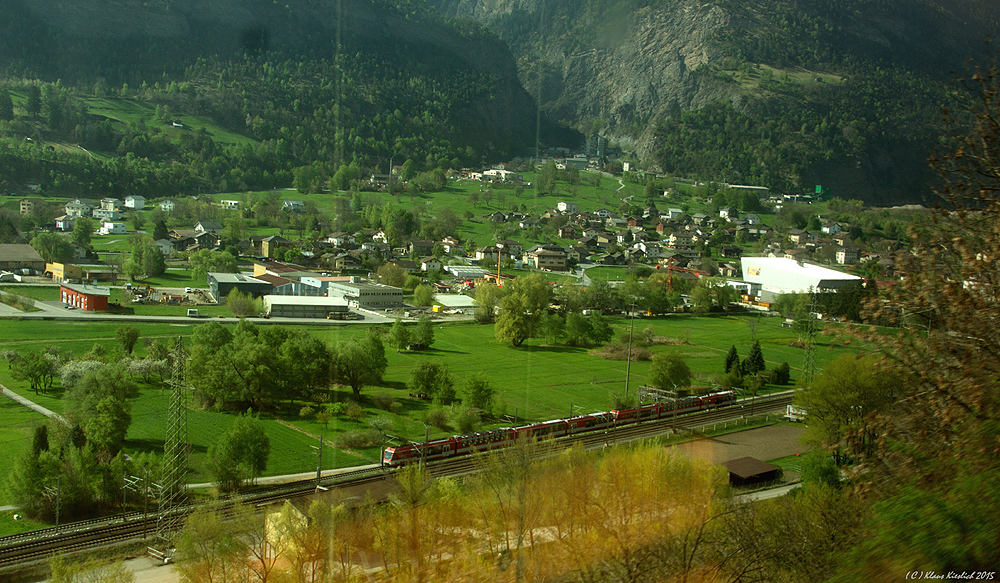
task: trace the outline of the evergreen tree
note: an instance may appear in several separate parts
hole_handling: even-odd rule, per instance
[[[727,355],[725,362],[725,372],[726,374],[730,373],[733,368],[739,366],[739,358],[737,350],[734,344]]]
[[[36,85],[31,85],[28,89],[28,97],[26,105],[26,110],[29,115],[36,118],[41,112],[42,105],[40,88]]]
[[[0,121],[10,121],[14,119],[13,102],[6,87],[5,88],[0,89]]]
[[[47,425],[41,425],[36,428],[33,436],[32,451],[36,457],[43,451],[48,451],[49,447],[48,432]]]
[[[745,372],[748,374],[754,375],[765,370],[766,366],[760,345],[759,340],[754,343],[745,362]]]

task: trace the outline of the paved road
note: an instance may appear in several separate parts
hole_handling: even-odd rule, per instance
[[[760,491],[743,495],[736,497],[736,500],[740,502],[755,501],[760,501],[779,497],[787,494],[794,489],[801,487],[802,483],[795,483],[789,485]]]
[[[21,396],[11,391],[2,385],[0,385],[3,395],[50,418],[54,419],[64,424],[68,425],[68,423],[64,417]]]

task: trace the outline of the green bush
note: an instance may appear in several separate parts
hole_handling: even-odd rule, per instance
[[[366,430],[352,430],[344,432],[337,440],[338,447],[348,449],[358,449],[372,446],[381,443],[380,433],[376,430],[372,429]]]
[[[450,429],[448,422],[448,416],[443,408],[435,408],[427,413],[425,420],[427,424],[442,430],[446,431]]]
[[[482,422],[481,416],[479,412],[473,409],[460,409],[456,411],[454,421],[460,433],[465,434],[471,433],[475,431],[481,426]]]
[[[372,399],[375,405],[380,409],[387,411],[392,411],[393,406],[395,403],[395,399],[391,395],[384,394],[378,394],[373,396]]]

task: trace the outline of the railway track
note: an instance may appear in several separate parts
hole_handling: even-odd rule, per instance
[[[52,527],[0,538],[0,569],[43,561],[55,553],[62,555],[86,549],[105,547],[124,542],[141,540],[156,532],[159,516],[134,512],[109,518],[78,522],[58,527]],[[554,448],[580,442],[587,450],[657,436],[674,428],[684,430],[739,418],[744,414],[749,414],[751,405],[755,414],[784,410],[785,406],[791,403],[792,395],[791,391],[752,400],[742,398],[735,406],[686,414],[678,417],[646,421],[563,437],[548,446]],[[395,470],[372,468],[322,478],[299,481],[231,498],[249,504],[261,506],[293,498],[313,495],[319,490],[357,486],[387,479]],[[476,463],[470,455],[429,464],[427,468],[433,478],[466,474],[476,471]],[[178,520],[193,511],[196,506],[189,506],[178,511]]]

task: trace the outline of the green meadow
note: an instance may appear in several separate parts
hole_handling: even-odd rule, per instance
[[[255,142],[251,138],[229,131],[219,126],[206,117],[182,115],[173,115],[166,124],[156,119],[156,108],[131,99],[104,97],[82,99],[89,114],[102,116],[125,124],[132,123],[141,123],[158,129],[173,140],[178,140],[184,132],[197,132],[203,130],[209,134],[213,140],[221,144],[236,145]],[[180,121],[184,127],[176,128],[171,124],[175,120]]]
[[[610,409],[614,394],[624,394],[627,380],[630,394],[648,381],[650,362],[606,361],[593,349],[546,345],[542,339],[531,339],[518,349],[496,342],[492,324],[436,324],[434,344],[429,351],[397,351],[386,344],[388,367],[382,383],[362,389],[362,402],[367,418],[382,416],[391,419],[390,441],[446,436],[458,432],[427,428],[423,423],[432,403],[411,397],[406,386],[412,369],[425,359],[447,364],[460,391],[469,376],[479,372],[485,374],[506,406],[506,413],[520,422],[530,422]],[[673,351],[684,355],[695,376],[695,385],[705,387],[722,372],[725,356],[732,345],[745,358],[755,338],[760,340],[768,368],[787,361],[792,369],[792,384],[802,379],[804,351],[791,345],[797,338],[796,332],[781,327],[781,318],[746,314],[709,316],[674,315],[654,318],[608,318],[619,337],[627,337],[633,324],[636,345],[648,326],[663,343],[648,347],[653,353]],[[273,446],[267,474],[310,472],[316,468],[315,449],[321,435],[329,446],[345,431],[368,429],[364,419],[333,418],[326,428],[312,418],[299,418],[299,409],[307,403],[283,403],[261,415]],[[0,348],[30,351],[53,345],[73,355],[83,355],[99,344],[114,348],[117,323],[36,322],[5,320],[5,337],[19,340],[0,340]],[[157,383],[141,386],[141,395],[132,404],[133,421],[128,435],[127,450],[161,450],[165,430],[167,395]],[[191,482],[210,480],[204,464],[207,450],[232,421],[234,414],[198,409],[192,401],[188,412],[189,438],[192,444]],[[378,462],[378,444],[355,451],[324,447],[324,468]],[[865,347],[840,338],[837,334],[818,335],[815,353],[817,369],[842,354],[860,351]],[[0,383],[59,413],[66,407],[57,383],[53,392],[35,396],[24,382],[12,380],[8,369],[0,363]],[[171,341],[177,336],[189,337],[196,322],[180,324],[139,324],[143,335],[135,352],[141,358],[145,352],[144,338]],[[318,327],[311,332],[331,344],[367,333],[366,326]],[[376,408],[374,397],[381,394],[394,398],[401,405],[398,415]],[[350,399],[350,388],[335,388],[330,394],[333,401]],[[836,332],[838,325],[825,324],[830,332]],[[4,437],[9,431],[1,431],[0,441],[17,437]]]

